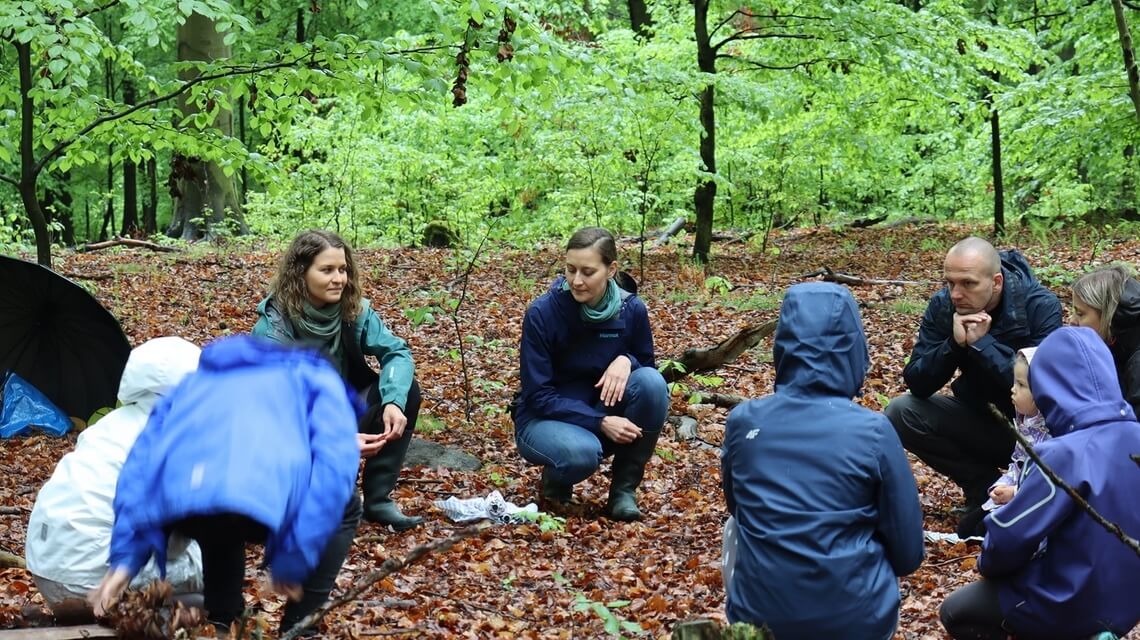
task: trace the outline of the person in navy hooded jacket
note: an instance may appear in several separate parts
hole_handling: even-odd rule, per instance
[[[804,283],[789,288],[782,303],[773,349],[776,374],[774,394],[737,405],[727,418],[722,457],[722,483],[731,520],[725,534],[735,527],[735,549],[724,550],[734,566],[725,566],[728,621],[767,626],[779,640],[840,638],[884,640],[891,637],[897,625],[900,600],[897,577],[915,572],[924,557],[922,519],[916,485],[901,443],[887,417],[852,402],[862,386],[870,360],[857,304],[845,287],[828,283]]]
[[[626,521],[641,519],[635,495],[665,420],[669,402],[666,382],[655,366],[653,342],[646,307],[637,296],[617,285],[618,267],[614,237],[605,229],[590,227],[578,230],[567,243],[564,275],[555,281],[549,291],[532,303],[524,317],[520,350],[521,388],[512,410],[518,449],[526,461],[543,466],[540,496],[546,503],[563,504],[571,501],[573,485],[594,474],[605,456],[613,454],[612,477],[606,511],[612,519]]]
[[[202,552],[205,605],[210,621],[225,628],[242,613],[246,542],[263,542],[274,589],[290,598],[281,622],[282,631],[290,628],[326,601],[352,539],[361,508],[353,489],[360,456],[355,429],[357,414],[344,382],[330,363],[316,351],[278,346],[260,337],[236,336],[215,341],[202,350],[199,367],[157,404],[123,465],[116,488],[109,571],[89,600],[100,616],[152,555],[164,567],[168,534],[175,531],[198,542]]]
[[[1041,640],[1076,640],[1109,632],[1124,637],[1140,620],[1140,556],[1099,524],[1034,463],[1022,474],[1019,490],[1009,503],[985,518],[986,535],[977,567],[984,579],[953,592],[940,607],[942,624],[954,638]],[[1112,355],[1102,339],[1089,327],[1065,327],[1054,332],[1038,347],[1030,372],[1030,384],[1036,405],[1044,416],[1053,438],[1034,447],[1044,463],[1110,522],[1116,523],[1131,538],[1140,537],[1140,512],[1135,498],[1140,487],[1140,469],[1128,454],[1140,453],[1140,424],[1120,390]]]

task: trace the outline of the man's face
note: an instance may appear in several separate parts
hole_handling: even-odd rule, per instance
[[[977,254],[965,253],[948,255],[944,263],[943,277],[956,312],[961,315],[973,314],[983,311],[991,311],[998,306],[1001,296],[1003,278],[1002,273],[990,274],[985,261]]]

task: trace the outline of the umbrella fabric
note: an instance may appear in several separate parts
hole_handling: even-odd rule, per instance
[[[120,378],[130,352],[130,346],[117,320],[79,285],[38,264],[0,256],[0,371],[13,370],[41,391],[67,414],[86,420],[99,408],[115,406]]]

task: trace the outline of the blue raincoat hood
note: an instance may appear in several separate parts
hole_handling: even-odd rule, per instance
[[[1036,404],[1044,417],[1052,436],[1056,437],[1104,423],[1136,419],[1133,410],[1124,399],[1120,389],[1111,352],[1100,337],[1089,327],[1064,327],[1051,333],[1039,346],[1029,372],[1030,388]]]
[[[846,287],[831,283],[815,282],[799,284],[789,288],[783,300],[773,346],[777,391],[815,395],[836,395],[850,399],[859,393],[869,366],[869,358],[863,327],[855,301]]]

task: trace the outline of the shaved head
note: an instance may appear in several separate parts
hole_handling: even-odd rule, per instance
[[[987,275],[992,276],[1000,273],[1001,269],[1000,255],[990,242],[980,237],[970,236],[958,242],[949,250],[947,258],[967,258],[985,268]]]

